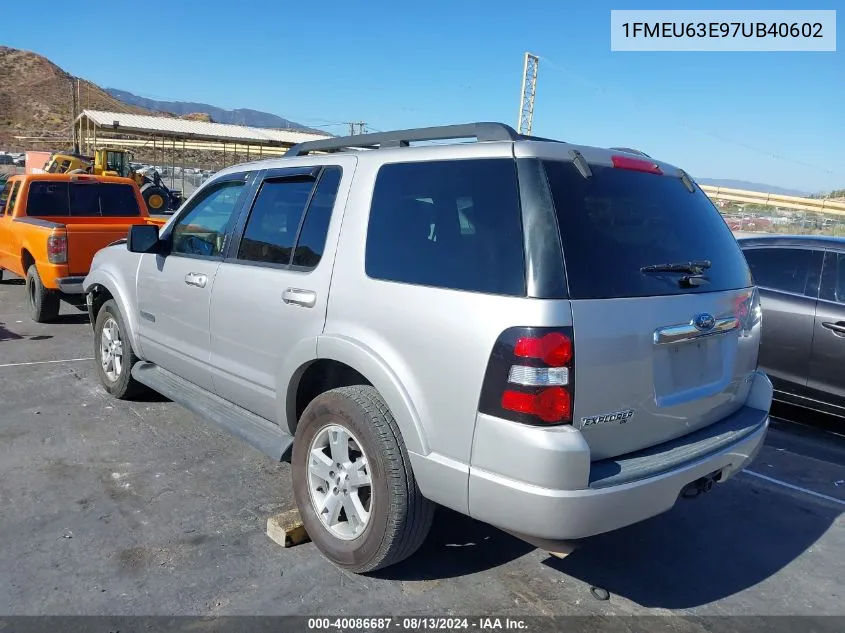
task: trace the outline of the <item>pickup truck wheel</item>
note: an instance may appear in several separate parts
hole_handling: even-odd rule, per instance
[[[120,399],[128,399],[143,391],[144,387],[131,376],[131,369],[138,360],[131,345],[123,319],[114,300],[107,300],[98,313],[94,329],[94,350],[98,373],[104,388],[112,395]]]
[[[35,265],[31,265],[27,270],[26,279],[26,291],[32,319],[37,322],[44,323],[54,320],[58,316],[60,309],[60,299],[57,293],[44,287]]]
[[[393,416],[377,391],[371,386],[358,385],[333,389],[318,396],[305,408],[297,428],[292,457],[292,474],[294,494],[305,528],[317,548],[335,565],[356,573],[366,573],[395,564],[412,555],[426,539],[433,518],[434,504],[423,497],[416,483],[405,446]]]

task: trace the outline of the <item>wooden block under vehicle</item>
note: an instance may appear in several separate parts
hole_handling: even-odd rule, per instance
[[[307,533],[303,524],[298,510],[294,509],[269,517],[267,523],[267,535],[275,542],[283,547],[291,547],[311,541]]]

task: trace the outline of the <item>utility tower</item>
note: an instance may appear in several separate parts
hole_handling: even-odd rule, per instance
[[[349,134],[350,136],[358,134],[363,134],[366,124],[363,120],[358,122],[348,122],[349,128]]]
[[[520,107],[517,131],[521,134],[529,135],[531,134],[535,101],[539,60],[538,56],[525,52],[524,67],[522,81],[522,87],[520,97]]]

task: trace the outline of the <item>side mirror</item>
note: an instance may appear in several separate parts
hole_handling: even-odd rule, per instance
[[[137,253],[158,253],[161,249],[161,243],[159,237],[159,226],[150,224],[130,225],[127,241],[127,248],[130,252]]]

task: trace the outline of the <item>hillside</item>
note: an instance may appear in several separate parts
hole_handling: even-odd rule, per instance
[[[77,81],[74,77],[44,57],[35,53],[0,46],[0,145],[7,148],[30,149],[33,144],[14,140],[13,136],[56,136],[64,133],[70,141],[70,127],[73,112],[71,86]],[[94,84],[85,80],[80,80],[81,106],[86,108],[146,114],[155,114],[144,108],[124,104]]]
[[[172,101],[160,101],[138,96],[127,91],[109,88],[105,91],[111,96],[128,105],[171,113],[178,116],[197,113],[207,113],[213,122],[269,128],[288,128],[325,134],[325,131],[313,129],[274,114],[250,109],[241,109],[229,110],[203,103]]]

